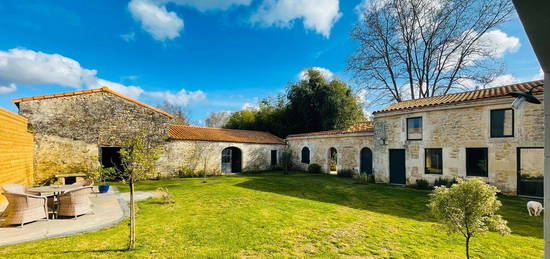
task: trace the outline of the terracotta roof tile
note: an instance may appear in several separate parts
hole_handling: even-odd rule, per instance
[[[178,140],[195,140],[204,141],[227,142],[247,143],[266,144],[284,144],[284,140],[267,132],[257,131],[214,128],[199,127],[182,125],[169,125],[169,137]]]
[[[472,91],[450,94],[443,96],[438,96],[426,98],[404,101],[389,106],[373,113],[376,114],[393,111],[412,110],[421,108],[452,104],[488,99],[505,98],[512,98],[506,95],[514,91],[519,91],[528,92],[532,87],[539,86],[544,87],[544,80],[537,80],[539,81],[534,81],[515,84]],[[536,94],[542,93],[544,88],[536,88],[532,92]]]
[[[292,134],[288,136],[289,138],[294,137],[306,137],[313,136],[334,135],[342,135],[347,134],[358,133],[373,132],[374,129],[371,121],[364,121],[363,122],[359,122],[353,125],[349,128],[345,130],[334,130],[324,131],[312,132],[306,133]]]
[[[131,98],[116,92],[106,87],[101,88],[93,89],[76,91],[39,96],[21,98],[12,100],[13,103],[17,104],[21,102],[29,101],[34,100],[39,100],[70,96],[77,95],[87,94],[100,92],[104,92],[109,93],[126,100],[134,103],[162,114],[173,119],[173,115],[164,111],[143,103]]]

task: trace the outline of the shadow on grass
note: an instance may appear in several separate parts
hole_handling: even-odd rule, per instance
[[[326,175],[293,174],[293,175],[283,177],[274,175],[250,176],[250,180],[235,185],[240,187],[259,191],[268,192],[305,199],[340,205],[358,209],[426,222],[435,222],[429,210],[426,205],[429,199],[429,191],[416,190],[408,188],[391,186],[386,184],[375,184],[363,185],[353,184],[353,180]],[[531,217],[524,211],[526,200],[514,197],[500,196],[503,206],[500,211],[501,215],[507,220],[513,234],[539,238],[543,238],[543,225],[542,217]]]

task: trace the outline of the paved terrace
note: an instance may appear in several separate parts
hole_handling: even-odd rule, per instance
[[[94,214],[83,215],[76,218],[64,218],[60,219],[44,220],[28,223],[22,227],[18,226],[6,226],[0,227],[0,246],[54,237],[58,237],[93,231],[111,226],[119,222],[129,214],[127,203],[129,199],[128,193],[121,193],[110,191],[109,193],[101,194],[95,192],[90,196],[93,206]],[[136,192],[135,195],[137,201],[146,199],[151,197],[151,193],[145,192]],[[1,211],[5,209],[3,205],[0,210]],[[0,220],[0,225],[2,225],[2,220]]]

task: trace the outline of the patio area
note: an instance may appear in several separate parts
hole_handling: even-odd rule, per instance
[[[0,246],[19,243],[47,238],[73,235],[79,233],[93,231],[114,225],[122,220],[128,214],[127,204],[128,198],[128,194],[120,194],[114,187],[107,193],[97,193],[97,187],[94,187],[94,192],[89,196],[92,204],[93,213],[80,216],[76,218],[59,218],[47,220],[43,220],[27,223],[23,226],[4,226],[0,227]],[[146,192],[139,192],[135,194],[138,201],[149,198],[150,194]],[[0,225],[3,225],[3,219],[0,219]],[[1,207],[0,214],[5,208]]]

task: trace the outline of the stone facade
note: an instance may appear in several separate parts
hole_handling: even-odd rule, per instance
[[[242,172],[250,171],[267,170],[272,168],[271,163],[271,150],[277,150],[277,158],[280,159],[280,155],[284,145],[270,144],[237,143],[231,142],[194,141],[187,140],[172,140],[165,145],[165,149],[157,162],[157,168],[163,175],[168,176],[175,174],[182,168],[194,170],[204,170],[204,158],[206,158],[206,172],[216,174],[221,172],[221,156],[222,152],[225,148],[234,147],[240,149],[242,156]]]
[[[36,182],[40,182],[56,174],[63,174],[72,173],[86,168],[98,166],[99,146],[121,146],[126,140],[144,132],[146,140],[163,145],[168,137],[167,131],[172,119],[168,116],[128,100],[107,92],[96,92],[86,94],[23,101],[18,103],[19,109],[19,114],[28,119],[30,129],[35,135],[34,143],[35,147],[34,165],[35,169]]]
[[[360,170],[360,153],[361,149],[366,147],[374,151],[373,133],[352,133],[348,134],[324,135],[315,136],[287,137],[287,142],[293,153],[293,165],[302,170],[306,170],[309,164],[316,163],[320,165],[325,173],[329,172],[329,149],[334,147],[337,151],[337,170],[344,169],[351,169],[357,172]],[[308,147],[310,151],[310,163],[308,164],[301,162],[301,152],[303,147]],[[377,156],[373,151],[373,157]]]
[[[544,115],[543,105],[526,104],[521,110],[514,111],[514,137],[491,138],[490,131],[490,111],[494,109],[511,108],[510,98],[480,101],[471,103],[420,109],[410,111],[390,112],[375,115],[374,158],[374,171],[377,181],[389,182],[389,149],[405,149],[406,155],[406,184],[413,184],[420,178],[433,182],[438,178],[466,177],[466,148],[488,148],[488,177],[485,178],[487,182],[496,186],[503,192],[509,194],[515,194],[517,190],[517,147],[544,147]],[[443,174],[425,174],[425,148],[442,148],[443,158]],[[407,140],[406,125],[406,118],[422,117],[422,140]]]

